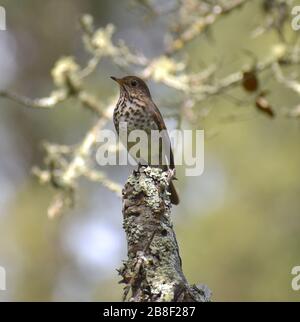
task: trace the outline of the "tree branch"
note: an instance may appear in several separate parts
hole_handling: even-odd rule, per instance
[[[210,300],[210,292],[206,286],[189,285],[182,271],[181,260],[178,246],[171,219],[171,204],[167,190],[168,186],[168,173],[157,168],[143,167],[131,175],[128,179],[123,191],[123,215],[124,219],[123,226],[126,232],[128,247],[128,259],[124,263],[119,273],[122,277],[121,283],[125,283],[124,294],[123,300],[125,300],[131,290],[129,301],[141,302],[146,301],[158,302],[165,301],[186,301],[205,302]]]

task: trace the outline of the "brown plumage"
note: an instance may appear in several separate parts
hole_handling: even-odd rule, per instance
[[[114,77],[110,77],[120,85],[120,96],[114,111],[113,119],[116,130],[119,135],[121,131],[119,127],[121,122],[127,123],[127,135],[129,135],[132,130],[141,130],[145,131],[148,137],[148,145],[145,149],[145,158],[133,156],[137,162],[154,166],[155,165],[150,163],[152,162],[150,150],[152,153],[150,134],[151,136],[151,131],[159,130],[162,138],[163,144],[159,143],[159,155],[155,156],[152,154],[152,158],[155,157],[159,158],[158,166],[165,171],[169,169],[173,170],[175,169],[174,158],[170,140],[163,118],[158,108],[152,100],[150,92],[145,82],[140,78],[133,76],[127,76],[120,79]],[[171,196],[171,202],[174,204],[179,204],[179,199],[176,190],[172,182],[169,185]],[[129,142],[122,142],[127,144],[128,150],[130,150],[131,146]],[[120,136],[121,142],[123,138]]]

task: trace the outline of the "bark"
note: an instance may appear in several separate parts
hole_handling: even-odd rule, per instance
[[[146,167],[142,167],[133,173],[128,179],[123,190],[123,226],[126,233],[128,250],[128,259],[124,261],[123,266],[119,269],[119,273],[122,277],[121,283],[125,284],[123,300],[139,302],[149,301],[154,302],[169,301],[188,301],[205,302],[210,300],[210,292],[206,286],[202,285],[189,285],[183,273],[181,259],[179,254],[179,250],[171,219],[171,205],[168,190],[168,173],[156,168]]]

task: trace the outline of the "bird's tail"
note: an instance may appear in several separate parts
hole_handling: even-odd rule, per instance
[[[169,190],[171,194],[170,199],[172,204],[177,205],[179,204],[179,198],[175,187],[172,181],[171,181],[169,185]]]

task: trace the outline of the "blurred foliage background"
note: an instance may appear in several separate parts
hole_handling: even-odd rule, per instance
[[[205,130],[205,171],[201,177],[184,177],[183,169],[179,169],[177,185],[181,196],[181,204],[173,209],[175,229],[180,247],[184,271],[190,283],[206,283],[213,292],[213,299],[219,301],[300,300],[300,293],[291,289],[291,268],[300,264],[299,248],[300,242],[300,181],[299,118],[289,118],[281,111],[299,105],[299,95],[275,81],[273,71],[267,70],[259,76],[261,87],[268,91],[268,99],[277,116],[270,118],[256,109],[253,94],[245,92],[241,86],[234,87],[225,95],[217,95],[197,103],[193,108],[198,116],[192,127]],[[101,185],[81,180],[75,208],[52,221],[47,218],[47,208],[55,192],[53,188],[40,185],[31,174],[32,165],[41,165],[44,155],[40,143],[45,140],[62,144],[77,144],[98,118],[89,111],[83,109],[77,101],[71,99],[52,110],[37,110],[27,109],[13,101],[0,99],[0,265],[5,267],[7,275],[7,291],[0,291],[0,300],[53,301],[120,301],[122,292],[116,269],[126,257],[126,240],[122,228],[121,199]],[[53,87],[50,72],[59,57],[73,55],[80,64],[88,59],[82,43],[78,20],[85,12],[93,15],[96,27],[104,27],[111,22],[117,29],[112,39],[123,39],[129,48],[141,52],[150,59],[162,53],[169,39],[169,26],[174,24],[174,11],[180,1],[52,0],[45,1],[29,0],[23,1],[3,0],[1,4],[7,11],[7,31],[0,31],[0,89],[12,89],[29,97],[47,96]],[[275,27],[255,38],[252,33],[267,18],[263,7],[268,1],[253,0],[217,20],[209,29],[191,41],[177,54],[186,64],[186,71],[200,72],[214,63],[218,68],[212,76],[222,78],[270,55],[275,49],[300,36],[290,25],[292,18],[289,11],[283,29],[285,40]],[[85,85],[101,101],[119,92],[108,76],[124,76],[125,72],[109,59],[104,59]],[[175,90],[162,84],[149,82],[153,97],[164,115],[178,112],[180,104]],[[104,169],[109,178],[123,184],[132,169],[125,167],[108,167]],[[298,65],[290,68],[290,75],[300,69]],[[174,120],[168,118],[169,127],[173,126]],[[215,1],[201,1],[210,5]]]

